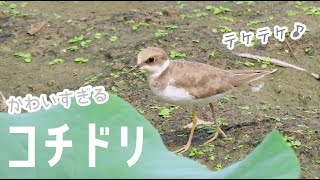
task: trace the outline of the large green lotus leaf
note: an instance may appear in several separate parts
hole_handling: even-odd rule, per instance
[[[147,120],[142,116],[130,105],[119,97],[110,95],[109,101],[103,105],[95,104],[93,100],[90,106],[80,107],[73,100],[70,108],[66,109],[59,105],[51,107],[49,110],[42,110],[32,113],[25,113],[14,115],[10,115],[6,113],[0,113],[0,178],[257,178],[298,178],[300,173],[300,166],[294,151],[282,140],[282,136],[276,131],[271,132],[256,149],[243,160],[220,171],[216,172],[208,170],[196,162],[185,157],[177,155],[167,150],[162,141],[160,136]],[[28,156],[27,134],[15,134],[9,133],[9,129],[14,126],[31,126],[35,127],[35,167],[27,168],[9,168],[9,160],[26,160]],[[48,161],[54,156],[56,149],[52,147],[45,147],[45,140],[56,140],[56,136],[48,136],[48,129],[53,128],[58,128],[66,123],[70,129],[64,133],[64,140],[72,140],[73,146],[64,148],[59,162],[55,166],[50,167]],[[89,134],[88,127],[89,123],[95,123],[96,127],[96,138],[105,141],[109,143],[107,148],[96,147],[96,167],[89,167],[88,161],[89,155]],[[127,163],[134,153],[136,148],[136,134],[138,125],[143,127],[143,141],[142,152],[137,162],[133,166],[129,167]],[[121,147],[121,129],[122,125],[128,127],[128,147]],[[100,135],[100,127],[109,127],[109,135]]]

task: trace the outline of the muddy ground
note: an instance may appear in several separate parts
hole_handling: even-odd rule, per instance
[[[183,127],[191,122],[191,110],[183,107],[173,108],[168,118],[159,116],[161,109],[151,108],[155,106],[171,109],[171,105],[160,102],[154,97],[149,89],[143,71],[132,74],[125,73],[135,64],[137,54],[142,47],[155,46],[164,48],[167,52],[174,51],[187,54],[185,59],[205,63],[225,69],[261,69],[261,63],[256,61],[235,56],[221,42],[223,33],[229,29],[236,32],[254,30],[262,27],[287,26],[291,33],[295,21],[304,23],[309,30],[301,39],[294,41],[288,37],[286,38],[298,61],[293,58],[287,45],[280,42],[271,36],[266,46],[257,41],[253,47],[246,47],[238,43],[233,51],[277,58],[314,72],[320,73],[320,29],[319,25],[320,15],[307,15],[308,11],[320,12],[320,3],[316,2],[199,2],[112,2],[26,2],[0,2],[0,62],[0,89],[5,96],[24,96],[28,93],[35,95],[55,93],[67,88],[75,90],[87,83],[94,85],[104,85],[108,91],[122,97],[140,111],[160,133],[169,150],[178,149],[187,142],[190,129]],[[211,169],[227,166],[243,158],[254,149],[274,127],[287,137],[288,143],[296,141],[293,146],[302,166],[301,178],[320,178],[320,86],[320,82],[306,73],[292,69],[268,65],[267,69],[278,68],[277,72],[257,82],[265,85],[259,92],[252,92],[250,85],[244,86],[220,101],[218,105],[218,116],[228,139],[220,138],[213,142],[214,151],[210,152],[208,147],[200,146],[213,131],[214,127],[199,125],[194,136],[192,149],[182,155],[196,160]],[[27,34],[27,30],[49,18],[49,25],[33,36]],[[74,44],[67,43],[71,39],[81,35],[93,41],[85,47],[80,47],[79,42]],[[198,107],[199,118],[208,121],[212,119],[209,107]],[[206,9],[208,5],[229,8],[231,12],[216,14]],[[19,52],[32,54],[32,62],[26,63],[24,59],[13,56]],[[155,33],[160,29],[166,29],[168,34],[162,37],[156,37]],[[79,57],[88,58],[88,63],[79,64],[73,61]],[[65,63],[49,65],[53,59],[63,59]],[[205,152],[199,155],[189,156],[191,152]],[[78,50],[69,47],[78,45]]]

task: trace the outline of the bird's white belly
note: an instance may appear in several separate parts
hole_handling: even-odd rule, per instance
[[[170,85],[168,85],[165,89],[161,91],[161,90],[155,87],[150,86],[150,88],[155,96],[156,96],[160,99],[168,103],[179,105],[185,105],[190,104],[190,103],[195,97],[189,94],[186,90],[182,88],[178,88]]]
[[[197,99],[193,96],[189,94],[186,90],[182,88],[178,88],[171,85],[169,85],[162,91],[157,88],[150,86],[151,91],[152,89],[153,94],[157,96],[160,99],[168,103],[178,105],[190,105],[195,104],[199,105],[202,104],[206,104],[217,101],[217,100],[223,96],[225,95],[223,94],[221,94],[208,97],[207,98]]]

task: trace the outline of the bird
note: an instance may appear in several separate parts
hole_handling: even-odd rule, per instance
[[[262,78],[276,71],[278,69],[266,70],[225,70],[211,65],[193,61],[188,61],[183,59],[175,60],[171,60],[163,48],[155,47],[147,47],[142,49],[141,49],[137,56],[137,61],[132,70],[140,69],[145,71],[148,85],[154,95],[161,101],[174,105],[192,108],[192,126],[187,143],[181,148],[173,152],[182,154],[190,149],[198,119],[196,109],[199,106],[209,105],[212,112],[216,131],[213,135],[209,136],[207,141],[204,144],[214,141],[220,133],[223,137],[227,137],[220,127],[218,120],[216,117],[216,104],[220,98],[231,92],[241,86]]]

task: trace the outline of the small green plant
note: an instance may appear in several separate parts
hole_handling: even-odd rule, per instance
[[[194,157],[192,156],[200,155],[204,154],[204,152],[196,149],[192,149],[190,153],[189,152],[189,157]]]
[[[249,110],[251,108],[247,105],[243,106],[239,106],[238,108],[242,110]]]
[[[177,29],[179,27],[175,25],[167,25],[165,28],[169,30]]]
[[[108,39],[112,42],[114,42],[118,40],[118,36],[114,36],[116,35],[112,36]]]
[[[313,54],[314,50],[312,47],[308,47],[304,49],[305,54],[309,55]]]
[[[270,58],[266,57],[265,57],[263,58],[262,58],[260,62],[261,64],[261,68],[263,69],[267,68],[268,65],[270,65]]]
[[[181,53],[174,51],[170,51],[170,57],[173,58],[185,58],[186,56],[186,54],[185,53]]]
[[[255,64],[251,62],[247,61],[246,60],[243,64],[248,67],[253,67]]]
[[[55,59],[51,61],[50,60],[49,65],[52,65],[57,64],[64,63],[64,60],[62,59]]]
[[[81,41],[80,44],[80,46],[84,48],[89,46],[89,44],[93,41],[91,40],[84,40],[86,41]]]
[[[284,136],[283,139],[286,143],[287,141],[287,144],[291,147],[296,148],[302,145],[302,143],[300,141],[296,140],[294,140],[294,137],[286,136]]]
[[[227,17],[220,17],[220,19],[222,19],[228,22],[234,22],[233,18]]]
[[[250,47],[256,46],[255,45],[257,42],[257,38],[255,37],[253,37],[251,43]]]
[[[310,6],[311,7],[306,7],[302,8],[306,13],[308,15],[315,16],[320,15],[320,7]]]
[[[296,148],[300,146],[301,146],[302,143],[301,142],[296,140],[297,141],[293,141],[287,144],[291,147]]]
[[[197,43],[201,42],[200,41],[199,39],[194,39],[196,40],[192,40],[192,42]]]
[[[214,59],[215,57],[215,51],[213,51],[209,54],[209,58],[210,58]]]
[[[141,109],[137,109],[140,114],[144,115],[145,114],[145,110]]]
[[[83,64],[89,62],[89,59],[86,59],[82,57],[77,57],[79,58],[75,58],[74,61],[79,64]]]
[[[127,22],[128,24],[132,24],[136,22],[133,20],[128,20]]]
[[[81,36],[77,36],[69,40],[68,43],[71,43],[69,44],[80,42],[84,40],[85,38],[82,34]]]
[[[215,33],[219,32],[218,31],[216,28],[212,28],[212,32]]]
[[[230,8],[226,8],[221,6],[217,7],[211,6],[206,6],[206,9],[210,11],[214,14],[216,15],[220,14],[224,14],[228,12],[231,12],[231,9]]]
[[[91,76],[85,79],[85,81],[84,85],[88,85],[93,83],[97,81],[98,79],[102,74],[100,73],[99,75],[95,76]]]
[[[179,6],[180,10],[181,9],[187,6],[187,4],[183,3],[182,2]]]
[[[180,18],[183,20],[188,19],[186,18],[191,18],[192,16],[184,14],[180,14]]]
[[[18,17],[25,17],[29,15],[26,13],[20,13],[19,12]]]
[[[21,7],[25,7],[29,4],[27,2],[23,2],[21,5]]]
[[[71,51],[75,51],[79,50],[79,47],[75,45],[76,46],[73,46],[67,47],[67,50]]]
[[[2,6],[6,5],[6,2],[4,1],[0,1],[0,6]]]
[[[166,118],[170,117],[170,113],[173,112],[171,111],[177,108],[177,106],[171,106],[170,108],[155,106],[149,107],[152,109],[156,109],[160,110],[158,114],[160,116],[164,118]]]
[[[155,13],[159,16],[163,16],[163,12],[159,11]]]
[[[139,29],[140,25],[138,24],[134,25],[133,24],[132,29],[135,30]]]
[[[0,34],[3,32],[3,31],[4,30],[0,29]]]
[[[227,33],[232,32],[232,29],[228,28],[230,27],[224,26],[219,26],[220,29],[218,30],[223,33]]]
[[[17,5],[16,7],[16,4],[10,4],[9,7],[11,9],[16,9]]]
[[[248,24],[247,22],[247,26],[255,25],[263,23],[265,21],[257,20],[251,20],[251,22],[250,20]]]
[[[209,157],[211,161],[214,161],[215,160],[215,156],[212,154],[211,153]]]
[[[158,114],[160,116],[166,118],[166,117],[170,117],[171,110],[167,108],[163,108]]]
[[[101,33],[97,33],[94,35],[94,39],[99,39],[103,36],[102,35]]]
[[[225,155],[224,160],[226,160],[230,161],[231,159],[230,155]]]
[[[197,12],[196,17],[203,17],[209,15],[207,13],[203,12]]]
[[[320,159],[315,161],[317,162],[315,163],[320,164]]]
[[[110,76],[114,78],[118,78],[120,75],[117,73],[110,73]]]
[[[295,16],[299,13],[296,11],[291,10],[287,12],[287,15],[290,16]]]
[[[150,26],[150,24],[145,22],[141,22],[138,24],[136,24],[132,26],[132,29],[135,30],[139,29],[141,26],[148,27]]]
[[[155,34],[155,35],[157,38],[166,36],[167,34],[168,36],[168,32],[166,30],[158,29],[156,33]]]
[[[16,8],[17,8],[17,5],[15,4],[10,4],[7,11],[6,9],[4,12],[8,12],[14,15],[16,15],[20,17],[24,17],[28,15],[29,14],[24,13],[20,13]],[[0,3],[0,4],[5,5],[5,3]]]
[[[17,57],[22,57],[24,60],[24,62],[29,63],[32,61],[32,55],[29,53],[25,53],[20,52],[13,54]]]
[[[281,118],[279,117],[271,117],[271,119],[276,120],[274,121],[280,122],[281,120]]]
[[[116,87],[114,86],[111,87],[111,92],[113,93],[117,93],[118,91]]]
[[[222,165],[221,164],[217,164],[215,167],[216,170],[219,171],[222,169]]]

